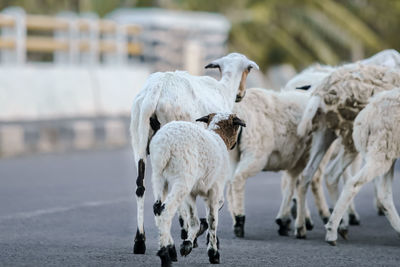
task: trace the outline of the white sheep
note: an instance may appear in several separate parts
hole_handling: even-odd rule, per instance
[[[378,177],[377,196],[384,209],[384,212],[395,231],[400,234],[400,219],[393,202],[392,189],[392,183],[394,171],[394,163],[400,156],[400,87],[396,89],[380,93],[371,98],[368,105],[361,111],[355,120],[354,124],[353,139],[356,148],[361,154],[366,163],[361,170],[346,183],[329,221],[326,225],[326,241],[332,245],[336,245],[337,235],[337,229],[341,218],[349,203],[361,189],[362,185]]]
[[[306,233],[304,213],[305,207],[305,197],[307,189],[325,153],[333,141],[340,135],[345,151],[343,154],[330,170],[333,170],[331,174],[334,180],[341,176],[344,170],[355,158],[357,154],[353,144],[352,133],[354,120],[358,113],[364,108],[367,103],[369,98],[375,94],[385,90],[390,90],[400,85],[400,73],[393,69],[375,65],[368,65],[358,64],[348,67],[345,66],[336,70],[319,84],[313,92],[298,128],[298,132],[299,136],[304,136],[304,134],[313,128],[313,141],[310,158],[308,163],[300,178],[300,183],[298,193],[298,215],[296,219],[296,236],[299,238],[304,238]],[[347,234],[347,229],[343,227],[343,233]]]
[[[143,183],[146,163],[147,148],[152,136],[162,126],[171,121],[177,120],[192,121],[205,114],[216,112],[231,112],[234,102],[239,102],[245,95],[245,84],[247,76],[251,68],[259,69],[256,63],[248,59],[243,54],[232,53],[208,64],[205,68],[218,68],[221,73],[220,82],[209,76],[194,76],[182,71],[158,73],[150,75],[141,91],[136,97],[132,106],[130,131],[132,139],[132,146],[138,171],[136,196],[137,202],[137,221],[138,227],[135,239],[134,254],[145,254],[144,212],[144,194],[145,188]]]
[[[224,186],[230,174],[230,166],[228,150],[235,146],[239,127],[246,124],[233,114],[214,113],[195,120],[208,123],[207,129],[191,122],[178,121],[168,123],[157,132],[150,143],[150,157],[152,164],[152,184],[155,201],[154,208],[155,219],[160,235],[160,249],[157,255],[161,258],[162,266],[171,266],[171,260],[176,260],[175,246],[170,232],[171,222],[179,206],[184,205],[189,213],[190,220],[188,238],[182,243],[180,251],[182,256],[186,256],[191,252],[194,241],[200,228],[196,207],[196,197],[200,195],[205,199],[207,207],[209,229],[208,230],[208,254],[210,263],[219,263],[218,243],[216,234],[218,222],[218,212],[224,201]]]
[[[247,122],[248,127],[241,132],[237,148],[230,154],[235,167],[234,178],[227,188],[227,197],[229,208],[234,224],[234,234],[239,237],[244,237],[244,223],[245,219],[244,204],[245,183],[248,178],[262,171],[277,171],[286,170],[283,176],[283,199],[276,221],[280,228],[278,232],[282,235],[287,235],[290,223],[290,204],[298,176],[306,165],[312,137],[307,134],[300,138],[297,134],[297,127],[309,98],[309,93],[300,90],[294,91],[275,92],[271,90],[254,88],[247,90],[246,97],[239,103],[235,104],[234,112]],[[320,212],[326,223],[331,213],[326,205]],[[315,195],[318,204],[320,195]]]
[[[282,90],[292,90],[296,88],[312,91],[328,76],[336,69],[345,67],[354,68],[357,64],[370,65],[376,65],[385,66],[391,68],[400,68],[400,53],[392,49],[386,49],[366,59],[357,62],[335,67],[317,64],[306,69],[297,75],[288,82]],[[321,164],[311,183],[314,195],[321,195],[319,204],[323,207],[327,205],[323,194],[321,181],[322,181],[321,173],[324,173],[328,179],[325,179],[326,185],[333,204],[336,203],[339,193],[338,187],[339,177],[333,178],[335,177],[329,175],[335,165],[333,164],[342,158],[343,153],[338,154],[339,151],[344,152],[341,142],[334,142],[331,149],[325,154],[324,160]],[[358,214],[356,211],[354,203],[351,202],[348,213],[343,219],[343,226],[349,223],[353,225],[357,225],[360,223]],[[361,158],[359,155],[343,174],[343,181],[346,182],[347,178],[353,175],[357,171],[359,170],[361,163]],[[381,206],[376,197],[374,204],[378,211],[378,214],[382,215]],[[326,169],[325,167],[330,158],[333,159]],[[306,226],[309,221],[306,217]]]

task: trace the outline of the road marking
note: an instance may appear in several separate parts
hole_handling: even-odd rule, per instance
[[[81,204],[62,207],[57,207],[46,209],[42,209],[31,211],[26,212],[22,212],[0,217],[0,223],[7,220],[20,219],[27,219],[40,216],[52,214],[57,213],[67,212],[69,211],[87,207],[95,207],[109,205],[116,204],[124,202],[129,202],[133,200],[130,198],[120,198],[118,199],[111,200],[105,201],[92,201],[81,203]]]

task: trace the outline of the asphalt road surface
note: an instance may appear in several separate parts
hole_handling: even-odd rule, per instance
[[[132,255],[133,240],[136,229],[136,207],[134,194],[136,174],[130,149],[123,149],[111,151],[102,151],[5,159],[0,161],[0,266],[160,266],[160,261],[156,254],[158,247],[158,236],[154,222],[152,209],[153,199],[148,171],[146,177],[147,182],[145,219],[147,242],[147,250],[145,255]],[[297,240],[293,236],[285,237],[278,236],[274,219],[277,213],[280,201],[280,174],[267,172],[248,180],[246,188],[246,218],[245,239],[239,239],[233,236],[231,219],[226,206],[220,211],[220,223],[218,228],[222,266],[400,266],[400,239],[385,218],[377,216],[372,204],[372,188],[370,184],[364,187],[355,200],[361,219],[361,225],[350,227],[348,242],[339,238],[337,247],[332,247],[324,242],[324,229],[310,197],[309,201],[315,225],[314,230],[308,233],[306,240]],[[199,248],[193,250],[187,258],[179,257],[175,266],[202,266],[209,265],[204,236],[199,239]],[[400,200],[399,166],[397,166],[394,188],[395,202],[399,208]],[[172,229],[173,236],[178,248],[181,243],[177,217],[175,218]],[[199,198],[198,202],[200,214],[204,215],[202,202]]]

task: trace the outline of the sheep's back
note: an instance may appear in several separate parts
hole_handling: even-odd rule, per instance
[[[374,65],[355,65],[350,67],[348,66],[339,68],[323,81],[312,94],[320,96],[325,106],[324,111],[326,120],[326,124],[330,129],[335,130],[337,134],[341,135],[345,145],[351,148],[353,144],[352,133],[354,120],[358,114],[366,105],[370,97],[378,93],[386,90],[390,90],[400,85],[400,75],[397,71],[391,70],[386,67]]]
[[[188,177],[193,182],[200,179],[205,184],[211,184],[210,180],[214,180],[224,166],[228,163],[228,152],[225,144],[219,136],[213,132],[205,129],[195,123],[180,121],[175,121],[167,124],[159,130],[153,138],[150,144],[150,154],[153,170],[161,174],[167,178],[179,179],[183,177]]]
[[[161,91],[157,106],[156,113],[158,119],[162,125],[174,120],[193,121],[198,118],[213,112],[229,112],[231,107],[218,91],[220,86],[216,80],[210,77],[200,76],[193,76],[185,72],[178,71],[163,73],[162,77],[156,82],[161,84]]]

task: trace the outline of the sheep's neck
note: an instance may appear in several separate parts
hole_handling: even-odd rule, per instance
[[[237,130],[235,130],[231,128],[226,129],[220,127],[220,128],[212,130],[219,135],[224,142],[227,147],[228,150],[232,149],[234,146],[236,142],[236,136]]]
[[[229,101],[231,109],[233,108],[233,105],[236,99],[236,96],[240,89],[239,89],[242,84],[243,83],[244,88],[245,86],[245,79],[242,83],[242,78],[246,79],[247,75],[247,73],[244,77],[242,72],[233,68],[229,68],[223,71],[222,71],[220,83],[224,85],[225,89],[225,90],[221,93],[225,95],[227,99],[231,100],[233,101]]]

